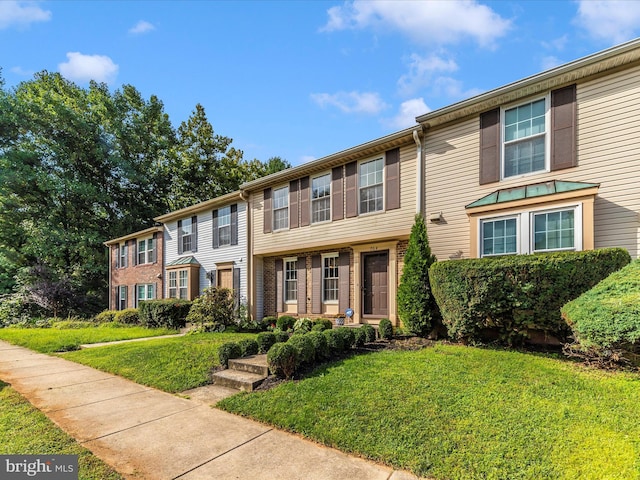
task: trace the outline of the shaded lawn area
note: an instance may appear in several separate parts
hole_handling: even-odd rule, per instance
[[[64,358],[124,377],[141,384],[157,388],[173,394],[210,383],[210,375],[212,368],[219,365],[218,347],[227,342],[235,342],[247,338],[255,338],[257,334],[247,333],[201,333],[172,338],[152,340],[99,347],[67,353],[63,355]]]
[[[33,455],[60,454],[79,455],[79,480],[119,480],[124,478],[78,443],[54,424],[42,413],[34,407],[14,390],[4,383],[0,381],[0,454],[4,455],[13,454]]]
[[[156,336],[161,335],[176,334],[178,331],[162,328],[149,328],[134,326],[126,326],[116,327],[99,325],[94,327],[61,329],[57,328],[0,328],[0,340],[4,340],[10,343],[28,348],[43,353],[48,353],[77,350],[81,344],[87,344]]]
[[[287,382],[266,392],[244,393],[225,399],[216,405],[222,409],[247,416],[305,436],[327,445],[421,475],[442,479],[640,479],[640,377],[636,374],[588,370],[578,365],[541,355],[446,345],[438,345],[418,351],[388,351],[356,356],[318,370],[310,377],[298,382]]]

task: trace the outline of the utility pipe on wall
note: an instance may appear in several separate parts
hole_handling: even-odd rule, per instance
[[[422,152],[422,141],[420,138],[420,133],[421,128],[413,131],[413,139],[417,146],[416,165],[417,169],[416,200],[416,214],[422,214],[424,207],[424,196],[423,194],[425,181],[424,174],[425,170]]]

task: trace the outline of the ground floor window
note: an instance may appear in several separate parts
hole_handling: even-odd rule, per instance
[[[292,258],[288,259],[285,259],[285,283],[284,287],[285,293],[284,297],[286,302],[293,302],[297,301],[297,258]]]
[[[188,299],[188,270],[181,270],[177,273],[179,273],[179,299]]]
[[[170,271],[169,273],[168,290],[168,294],[169,298],[176,298],[177,296],[177,271]]]
[[[496,255],[513,254],[517,253],[517,218],[502,218],[504,219],[486,220],[482,222],[482,248],[483,256]]]
[[[119,285],[117,295],[118,293],[118,310],[123,310],[127,308],[127,286],[120,286]]]
[[[336,253],[332,254],[323,255],[322,259],[323,263],[322,273],[323,289],[323,302],[338,302],[339,283],[338,280],[339,279],[338,254]]]
[[[137,286],[137,305],[139,305],[141,301],[150,300],[155,298],[155,284],[142,284]]]

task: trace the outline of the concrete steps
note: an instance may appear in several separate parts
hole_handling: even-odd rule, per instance
[[[266,359],[266,355],[255,355],[255,356],[229,360],[228,369],[214,373],[212,382],[216,385],[232,388],[244,391],[252,391],[260,385],[268,376],[268,368]]]

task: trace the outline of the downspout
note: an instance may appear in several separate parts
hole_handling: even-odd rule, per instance
[[[422,152],[423,150],[419,132],[423,129],[421,125],[420,128],[413,131],[413,138],[417,148],[416,161],[417,176],[416,193],[416,214],[422,214],[424,207],[424,199],[425,167]]]
[[[111,259],[112,253],[112,247],[109,245],[107,245],[108,253],[108,273],[109,277],[108,296],[108,306],[109,310],[113,310],[112,299],[112,267],[111,263],[112,263]]]
[[[256,318],[254,310],[254,303],[253,301],[255,297],[253,290],[254,286],[253,276],[254,274],[253,269],[252,252],[251,217],[252,211],[250,207],[249,196],[247,196],[245,191],[240,190],[240,199],[245,202],[246,206],[246,233],[245,231],[247,252],[246,257],[246,271],[247,285],[246,289],[247,297],[247,311],[251,319]]]

